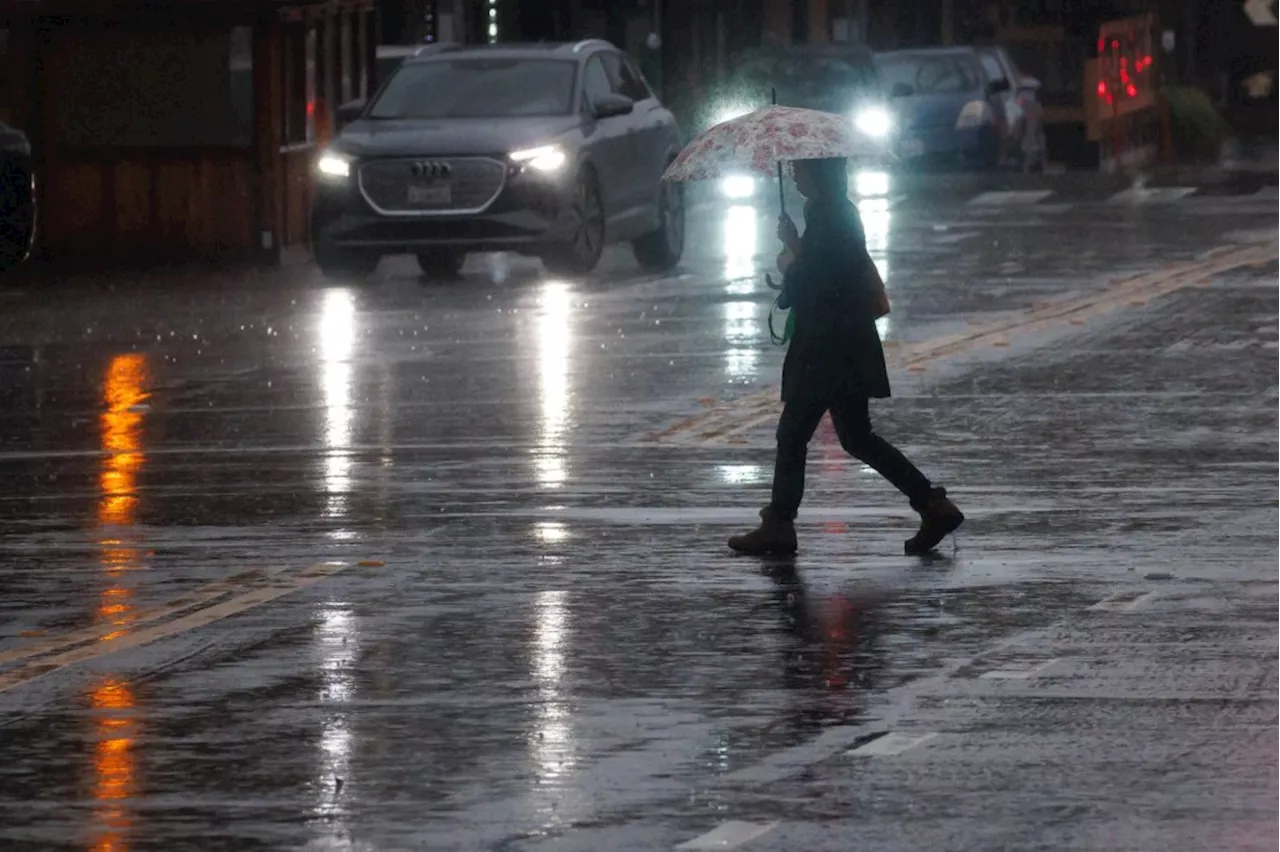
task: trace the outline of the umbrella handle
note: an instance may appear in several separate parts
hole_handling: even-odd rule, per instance
[[[786,214],[785,203],[785,197],[783,179],[783,170],[781,160],[777,164],[778,189],[781,213],[784,215]]]
[[[785,215],[786,211],[785,206],[785,195],[784,191],[782,162],[778,160],[777,165],[778,190],[781,213]],[[771,97],[772,105],[777,106],[776,87],[771,87]]]

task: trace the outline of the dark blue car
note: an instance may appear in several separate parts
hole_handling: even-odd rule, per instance
[[[943,48],[899,51],[877,54],[875,64],[882,83],[891,96],[897,131],[894,148],[903,162],[921,158],[958,160],[967,165],[990,167],[999,163],[1006,126],[1005,110],[998,97],[1009,88],[1008,80],[989,80],[976,51],[971,48]]]

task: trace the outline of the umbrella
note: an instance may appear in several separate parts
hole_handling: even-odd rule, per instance
[[[663,175],[663,181],[709,180],[745,170],[779,178],[779,195],[782,196],[781,163],[795,160],[833,158],[891,159],[892,155],[873,140],[856,130],[848,117],[814,110],[779,106],[775,105],[719,124],[701,133],[685,147]]]

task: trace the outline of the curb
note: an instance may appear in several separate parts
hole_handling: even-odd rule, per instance
[[[921,172],[894,170],[888,171],[892,196],[931,199],[971,197],[990,192],[1052,192],[1059,201],[1101,199],[1135,187],[1155,188],[1194,187],[1198,196],[1234,196],[1249,195],[1280,184],[1280,172],[1273,166],[1214,166],[1157,167],[1134,173],[1118,174],[1087,170],[1035,174],[1015,172]],[[691,204],[731,203],[718,194],[715,180],[686,184],[686,199]],[[768,187],[740,203],[753,204],[774,202],[777,190],[771,183]],[[788,204],[793,202],[794,192],[787,186]]]

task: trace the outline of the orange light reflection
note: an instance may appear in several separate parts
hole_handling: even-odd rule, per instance
[[[136,508],[136,475],[145,460],[142,450],[142,432],[143,412],[139,407],[150,397],[145,387],[149,372],[145,354],[129,354],[114,357],[108,368],[104,392],[106,408],[101,417],[102,448],[107,453],[100,477],[101,499],[98,512],[99,523],[105,526],[126,526],[134,523]]]
[[[108,679],[90,693],[98,735],[93,760],[95,775],[94,798],[97,805],[95,813],[99,824],[89,847],[90,852],[128,852],[127,834],[132,822],[131,814],[119,803],[131,797],[135,789],[135,766],[132,752],[136,722],[131,713],[134,707],[134,696],[126,683]]]
[[[131,589],[119,583],[123,573],[141,568],[136,538],[117,529],[135,525],[137,514],[137,476],[146,459],[143,450],[143,422],[149,373],[146,355],[130,354],[112,358],[104,382],[105,409],[100,419],[102,449],[105,455],[99,479],[100,493],[96,520],[106,533],[99,540],[101,565],[108,581],[97,610],[98,622],[115,628],[99,638],[107,643],[126,634],[134,615]],[[97,740],[93,757],[95,813],[98,824],[89,846],[90,852],[128,852],[128,836],[133,814],[122,804],[135,793],[135,763],[133,751],[136,724],[134,695],[127,683],[112,679],[102,682],[91,694]]]

